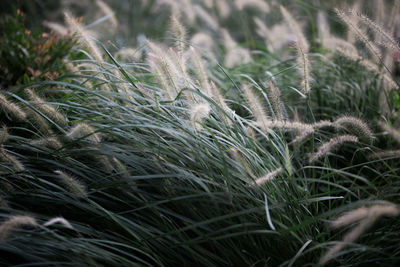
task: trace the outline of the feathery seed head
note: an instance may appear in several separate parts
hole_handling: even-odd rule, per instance
[[[224,19],[228,17],[230,15],[231,11],[230,5],[228,4],[226,0],[217,0],[219,1],[215,1],[216,7],[221,18],[222,17]]]
[[[59,223],[65,227],[70,229],[74,229],[73,227],[65,218],[61,217],[56,217],[54,218],[53,218],[44,223],[43,225],[47,227],[57,223]]]
[[[48,104],[44,104],[45,100],[38,96],[34,91],[30,89],[26,89],[27,94],[28,93],[30,101],[37,102],[33,104],[35,107],[46,115],[58,122],[64,125],[68,123],[66,117],[59,112],[52,106]]]
[[[19,227],[26,226],[36,227],[37,225],[36,221],[33,217],[27,216],[17,215],[19,216],[15,216],[11,217],[0,225],[0,242],[4,242],[6,238],[10,235],[11,231]]]
[[[281,94],[279,89],[274,83],[271,79],[269,82],[269,84],[268,91],[267,91],[269,99],[275,114],[277,120],[283,120],[284,118],[282,106],[281,97],[280,99]]]
[[[217,87],[214,82],[211,81],[211,89],[213,97],[215,98],[217,102],[223,110],[228,116],[232,116],[234,113],[234,111],[230,108],[226,102],[224,97],[221,93],[219,89]],[[224,115],[223,117],[226,124],[227,124],[230,126],[232,125],[232,121]]]
[[[389,125],[388,123],[380,121],[379,123],[378,123],[380,127],[388,133],[394,140],[400,144],[400,130],[398,130]]]
[[[199,5],[197,4],[193,6],[194,11],[197,17],[210,27],[212,30],[217,31],[218,31],[219,27],[218,21]]]
[[[375,152],[367,156],[371,159],[375,159],[394,158],[400,158],[400,150],[385,150],[387,151]]]
[[[394,217],[400,215],[400,210],[396,205],[392,204],[379,204],[366,208],[359,208],[353,211],[347,213],[340,217],[331,224],[335,228],[345,226],[354,222],[359,221],[358,225],[357,225],[344,236],[342,242],[335,245],[329,249],[321,258],[319,262],[320,264],[324,264],[336,257],[339,252],[349,243],[353,242],[357,239],[375,223],[379,218],[383,216]]]
[[[50,29],[56,33],[62,36],[64,36],[68,34],[68,29],[64,26],[58,23],[46,21],[43,21],[42,25]]]
[[[190,119],[193,126],[195,130],[199,130],[200,129],[198,123],[200,123],[207,117],[211,110],[209,103],[200,103],[193,106],[190,111]]]
[[[256,124],[264,131],[268,131],[271,125],[270,124],[270,120],[268,117],[264,107],[263,104],[259,98],[253,91],[249,85],[245,84],[243,84],[241,88],[241,89],[244,94],[246,100],[249,105],[255,119]]]
[[[256,178],[255,185],[261,186],[268,182],[274,178],[279,174],[282,173],[283,169],[280,167],[275,170],[268,173],[262,177],[261,177],[257,179]]]
[[[26,113],[17,105],[8,100],[4,94],[2,93],[0,93],[0,106],[3,110],[4,111],[10,114],[14,117],[21,121],[24,121],[26,118]]]
[[[93,55],[93,56],[99,65],[101,65],[103,60],[102,59],[102,53],[101,53],[93,39],[91,39],[88,33],[82,26],[78,20],[73,17],[70,13],[66,12],[64,14],[67,23],[74,33],[76,33],[79,39],[89,50]]]
[[[282,14],[292,33],[296,35],[297,38],[296,43],[298,43],[300,47],[304,50],[304,54],[307,54],[309,50],[309,45],[302,31],[301,27],[287,9],[280,5],[280,9]]]
[[[349,116],[342,116],[335,120],[333,124],[336,129],[345,129],[348,131],[356,133],[359,137],[363,138],[369,142],[372,143],[375,138],[372,131],[367,124],[360,119],[355,117]]]
[[[76,197],[82,198],[86,198],[87,196],[86,186],[81,182],[76,179],[65,172],[58,170],[54,172],[60,177],[62,183],[71,194]]]
[[[200,81],[200,84],[201,88],[205,94],[209,97],[213,96],[212,95],[212,91],[210,85],[209,80],[206,69],[201,58],[193,47],[191,47],[191,57],[195,67],[194,69]]]
[[[380,61],[382,60],[382,56],[380,51],[379,50],[370,40],[368,36],[363,29],[360,28],[357,21],[355,21],[351,18],[343,11],[336,8],[335,7],[335,12],[339,18],[343,21],[356,36],[360,41],[364,43],[365,46],[371,53],[374,56]]]
[[[321,120],[321,121],[316,122],[312,124],[312,126],[314,129],[318,129],[327,127],[331,127],[334,126],[332,122],[330,121],[325,120]]]
[[[59,149],[62,147],[62,143],[55,137],[46,137],[39,139],[30,141],[30,143],[31,145],[48,147],[48,148],[55,149]]]
[[[92,127],[85,123],[79,123],[70,129],[66,136],[71,139],[73,140],[81,138],[85,136],[88,136],[88,139],[93,142],[96,143],[100,143],[101,141],[101,139],[98,133],[94,133],[94,129]]]
[[[306,96],[310,91],[310,70],[309,72],[310,65],[307,52],[306,53],[306,48],[303,46],[301,42],[296,42],[297,53],[298,55],[297,59],[299,66],[300,73],[302,76],[302,82],[303,92]]]
[[[215,45],[212,37],[208,34],[204,32],[199,32],[195,34],[194,34],[190,40],[190,42],[194,47],[202,49],[209,52],[212,51]]]
[[[3,126],[2,128],[2,132],[0,134],[0,145],[1,145],[8,140],[9,134],[8,135],[8,130],[7,126]]]
[[[320,159],[327,154],[327,153],[332,151],[345,143],[351,142],[354,143],[358,143],[359,139],[355,136],[349,135],[343,135],[335,137],[332,138],[327,142],[318,148],[318,151],[311,155],[308,162],[312,163]]]
[[[104,1],[100,0],[96,0],[96,4],[99,8],[104,14],[104,15],[108,16],[111,22],[113,29],[115,29],[118,27],[118,23],[115,17],[114,11],[112,10],[110,6],[107,5]]]
[[[170,28],[173,36],[175,40],[175,46],[178,52],[179,56],[182,56],[186,49],[187,35],[185,27],[182,24],[180,20],[180,16],[174,13],[171,17],[171,23]]]
[[[264,13],[268,13],[270,12],[270,8],[268,3],[262,0],[235,0],[234,3],[237,9],[242,11],[242,10],[246,8],[246,7],[253,8],[260,11]]]
[[[13,155],[9,153],[2,147],[0,147],[0,160],[10,163],[17,172],[21,172],[25,170],[25,168],[23,164]]]

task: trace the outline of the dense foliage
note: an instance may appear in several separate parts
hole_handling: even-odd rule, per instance
[[[384,44],[373,50],[382,52],[382,58],[375,60],[367,46],[376,42],[369,31],[367,43],[334,38],[309,39],[291,13],[279,5],[259,0],[260,6],[228,6],[233,13],[256,18],[265,16],[262,9],[280,12],[279,26],[296,40],[284,40],[280,46],[269,37],[264,40],[236,34],[249,46],[236,43],[234,27],[229,27],[230,17],[206,1],[194,5],[194,10],[215,10],[225,28],[209,29],[212,43],[195,43],[194,33],[187,33],[186,28],[195,29],[197,24],[175,12],[172,3],[167,41],[160,43],[141,39],[136,49],[107,47],[90,35],[81,20],[66,12],[66,22],[71,35],[56,38],[55,33],[28,32],[21,21],[22,14],[7,18],[8,27],[1,37],[1,85],[5,90],[0,95],[2,129],[0,133],[0,262],[5,265],[28,266],[310,266],[322,264],[337,266],[364,266],[368,264],[393,267],[400,263],[400,225],[398,221],[400,197],[399,155],[400,135],[398,128],[398,84],[386,64],[393,53]],[[165,6],[161,1],[142,2],[148,13]],[[336,17],[363,19],[360,15],[338,11]],[[263,37],[261,20],[254,19],[259,37]],[[204,19],[204,13],[199,27],[212,28],[213,23]],[[299,1],[306,10],[317,11],[310,5]],[[110,20],[106,5],[102,13]]]

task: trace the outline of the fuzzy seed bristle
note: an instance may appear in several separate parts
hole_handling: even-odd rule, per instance
[[[79,123],[70,129],[66,136],[71,139],[73,140],[81,138],[85,136],[91,141],[95,143],[100,143],[101,139],[98,133],[95,133],[93,127],[92,127],[85,123]]]
[[[211,82],[211,88],[213,97],[214,97],[219,105],[228,116],[232,116],[234,113],[234,111],[230,108],[226,102],[224,97],[221,93],[217,87],[214,82]],[[223,116],[224,120],[226,124],[230,126],[232,125],[232,121],[224,115]]]
[[[372,159],[378,159],[395,158],[400,158],[400,150],[385,150],[387,151],[375,152],[369,155],[369,158]]]
[[[78,21],[79,20],[75,19],[72,15],[67,12],[64,13],[64,14],[66,22],[72,30],[72,31],[78,35],[79,40],[83,41],[82,42],[89,50],[93,55],[98,64],[101,65],[103,60],[102,58],[102,54],[98,48],[95,42],[89,36],[88,31],[86,31]]]
[[[264,107],[261,101],[258,96],[254,93],[250,86],[246,84],[244,84],[241,88],[241,89],[244,94],[246,100],[249,105],[255,119],[256,124],[264,131],[268,131],[270,125],[270,121],[268,117]]]
[[[208,76],[204,65],[202,60],[195,49],[191,46],[191,57],[195,67],[194,69],[200,81],[200,85],[202,90],[208,97],[212,97],[212,91],[210,85]]]
[[[359,137],[363,138],[369,142],[371,143],[373,142],[375,138],[372,131],[367,124],[360,119],[355,117],[349,116],[342,116],[335,120],[333,124],[336,129],[338,130],[342,129],[346,129],[348,131],[356,133]]]
[[[378,123],[380,127],[388,133],[396,142],[400,144],[400,130],[398,130],[391,126],[387,123],[381,121],[381,122]]]
[[[262,177],[258,178],[255,182],[255,185],[261,186],[265,184],[276,177],[278,174],[282,173],[283,169],[280,167],[275,170],[268,173]]]
[[[366,33],[359,27],[357,22],[353,21],[345,12],[336,8],[335,7],[335,12],[340,19],[348,26],[350,30],[354,32],[356,36],[365,46],[371,53],[374,56],[380,61],[382,60],[382,56],[380,51],[379,50],[369,39]]]
[[[17,172],[21,172],[25,170],[25,168],[23,164],[14,156],[9,153],[2,147],[0,147],[0,159],[3,161],[10,163]]]
[[[57,217],[53,218],[44,223],[43,225],[47,227],[52,225],[58,223],[62,225],[67,228],[71,229],[75,229],[73,227],[65,218],[61,217]]]
[[[364,24],[370,28],[377,34],[382,37],[387,41],[390,42],[385,44],[389,46],[389,47],[393,49],[393,50],[400,51],[400,49],[396,40],[381,26],[372,20],[370,19],[365,15],[357,12],[351,11],[350,12],[353,16],[357,16],[363,24]]]
[[[35,107],[46,115],[58,122],[64,125],[67,124],[67,120],[64,115],[63,115],[59,112],[52,106],[48,104],[44,104],[45,100],[38,96],[33,90],[27,89],[26,90],[27,94],[28,93],[29,98],[32,102],[36,102],[34,104]]]
[[[298,57],[297,60],[300,67],[299,66],[300,73],[302,76],[302,82],[301,82],[303,89],[303,94],[308,95],[310,91],[310,73],[309,68],[310,70],[310,65],[308,57],[308,55],[305,48],[302,44],[301,42],[296,42],[296,45]]]
[[[379,218],[383,216],[390,217],[394,217],[399,216],[400,212],[399,208],[393,204],[379,204],[366,208],[359,208],[345,214],[337,219],[332,223],[332,227],[336,228],[348,225],[357,221],[359,221],[358,225],[357,225],[344,236],[342,242],[335,245],[328,250],[320,259],[319,263],[323,265],[330,261],[332,259],[348,244],[353,242],[357,239],[373,225]]]
[[[296,35],[297,39],[296,41],[299,45],[303,49],[305,54],[307,54],[309,50],[309,45],[306,39],[300,26],[294,18],[286,8],[280,5],[280,9],[282,14],[292,33]]]
[[[269,13],[270,11],[270,7],[268,3],[261,0],[235,0],[234,3],[237,9],[242,11],[246,8],[249,7],[249,8],[253,8],[260,11],[264,13]]]
[[[48,147],[48,148],[55,149],[59,149],[63,146],[61,142],[55,137],[46,137],[44,138],[39,139],[35,140],[32,140],[30,143],[31,145]]]
[[[343,135],[335,137],[332,138],[327,142],[318,148],[318,151],[311,155],[309,159],[309,163],[312,163],[320,159],[327,154],[327,153],[332,151],[345,143],[350,143],[348,142],[354,143],[358,143],[359,139],[355,136],[349,135]]]
[[[2,109],[6,112],[10,114],[14,117],[21,121],[24,121],[26,118],[27,117],[25,112],[17,105],[8,100],[4,94],[2,93],[0,93],[0,105]]]
[[[111,24],[113,28],[114,29],[116,29],[118,27],[118,23],[115,17],[114,11],[112,10],[110,6],[107,5],[104,1],[100,0],[96,0],[96,4],[97,6],[104,14],[105,15],[109,17]]]
[[[198,123],[201,123],[209,114],[211,110],[211,108],[209,104],[207,103],[200,103],[193,106],[190,111],[190,118],[192,125],[196,131],[200,129],[200,127]]]
[[[82,198],[86,198],[87,196],[86,186],[81,182],[76,179],[63,171],[58,170],[54,172],[60,177],[62,183],[71,194],[77,197]]]
[[[3,126],[2,128],[2,132],[0,134],[0,145],[1,145],[7,141],[9,136],[8,131],[8,130],[7,126]]]
[[[0,243],[5,241],[6,238],[10,235],[13,230],[19,227],[26,226],[36,227],[37,225],[36,221],[33,217],[27,216],[17,215],[19,216],[15,216],[11,217],[0,225]]]
[[[175,46],[177,50],[180,57],[182,57],[182,56],[186,49],[187,38],[187,34],[186,29],[183,25],[180,20],[180,16],[173,14],[171,17],[171,23],[170,28],[173,36],[175,40]]]
[[[275,115],[277,120],[284,120],[284,116],[282,106],[281,98],[281,94],[279,89],[274,83],[271,79],[269,82],[269,84],[268,91],[267,91],[269,99],[273,109]]]

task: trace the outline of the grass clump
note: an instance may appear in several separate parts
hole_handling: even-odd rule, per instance
[[[195,266],[309,266],[322,264],[339,266],[377,264],[389,266],[400,262],[399,252],[400,228],[397,222],[400,185],[392,142],[397,142],[396,110],[390,104],[384,111],[379,104],[380,98],[390,99],[390,93],[395,87],[388,89],[382,81],[383,62],[375,62],[378,71],[373,75],[356,60],[344,60],[343,54],[321,49],[323,42],[307,41],[308,31],[283,7],[262,1],[224,1],[230,12],[209,12],[218,1],[191,4],[187,1],[155,1],[148,7],[155,13],[161,5],[172,8],[165,21],[171,28],[167,35],[173,40],[142,40],[141,57],[125,63],[120,53],[87,36],[88,27],[70,13],[66,19],[84,45],[73,47],[66,60],[70,72],[55,78],[18,86],[0,95],[4,125],[1,130],[0,185],[2,228],[7,235],[0,244],[0,262],[5,265],[144,266],[190,265]],[[273,11],[281,12],[278,24],[297,34],[297,55],[290,42],[281,45],[272,44],[273,54],[265,44],[274,38],[254,39],[252,45],[228,22],[233,15],[245,14],[260,27],[264,15]],[[188,41],[205,33],[215,36],[208,52]],[[340,38],[342,46],[362,52],[365,47]],[[107,17],[113,12],[99,0],[98,5]],[[178,2],[188,11],[186,17],[179,13]],[[391,153],[389,157],[376,156],[383,152]],[[18,231],[7,230],[27,225]],[[104,19],[111,26],[116,21]]]

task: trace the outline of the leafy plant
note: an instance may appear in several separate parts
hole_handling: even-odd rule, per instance
[[[61,74],[65,71],[65,67],[62,62],[64,57],[68,54],[74,43],[71,37],[67,35],[61,37],[53,33],[48,34],[38,30],[31,31],[24,26],[24,14],[18,10],[14,10],[14,14],[5,16],[0,20],[0,29],[1,33],[0,40],[0,66],[1,70],[0,79],[0,86],[4,89],[17,84],[28,83],[34,81],[53,79]]]

